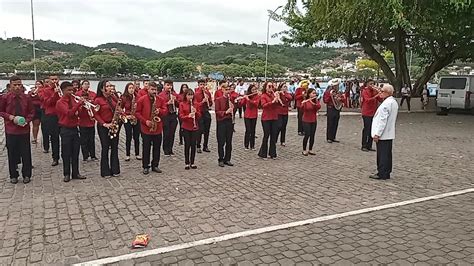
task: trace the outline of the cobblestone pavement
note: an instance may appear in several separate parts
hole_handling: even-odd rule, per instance
[[[340,265],[365,264],[396,264],[400,265],[419,264],[431,265],[453,263],[457,265],[472,265],[474,261],[474,195],[470,194],[386,210],[375,213],[346,217],[339,220],[304,226],[220,242],[212,245],[196,247],[138,259],[124,261],[109,265],[168,265],[220,264],[255,265],[259,264],[286,265],[338,264]]]
[[[131,241],[137,233],[148,233],[151,237],[149,249],[187,242],[252,229],[295,221],[474,187],[473,140],[474,118],[467,115],[451,115],[444,117],[421,113],[399,114],[397,137],[394,146],[394,167],[393,180],[377,181],[366,178],[375,170],[375,153],[360,152],[361,120],[359,116],[341,116],[338,137],[340,144],[326,144],[324,135],[326,120],[324,116],[320,116],[315,145],[316,156],[305,157],[301,155],[302,138],[296,135],[295,116],[290,117],[286,147],[278,147],[278,160],[257,160],[256,151],[244,151],[243,146],[243,120],[237,118],[233,157],[234,167],[219,168],[217,164],[216,143],[214,133],[210,139],[212,153],[197,154],[197,170],[185,171],[182,146],[175,145],[175,157],[162,157],[160,167],[164,174],[141,175],[141,163],[135,160],[124,162],[124,131],[121,131],[121,177],[106,179],[99,177],[99,162],[81,162],[81,173],[89,177],[83,181],[62,182],[62,167],[50,167],[51,155],[41,153],[41,144],[33,148],[34,175],[31,183],[13,185],[8,182],[8,168],[5,149],[0,154],[1,181],[0,186],[0,264],[35,264],[62,265],[121,255],[133,252],[130,248]],[[329,221],[323,225],[309,226],[300,232],[312,232],[321,226],[334,226],[359,219],[370,221],[392,213],[404,214],[401,209],[353,217],[346,221]],[[458,202],[442,200],[428,203],[434,208],[441,206],[440,213],[448,211],[442,208],[444,202],[453,202],[453,211],[466,210],[465,219],[458,223],[472,220],[472,205],[467,205],[465,196]],[[430,220],[435,225],[451,224],[452,217],[437,216]],[[412,218],[413,229],[424,226],[423,221]],[[343,258],[339,247],[327,246]],[[353,247],[359,249],[359,239],[353,237]],[[259,122],[257,144],[261,141],[261,127]],[[351,230],[341,226],[340,232],[350,234]],[[436,249],[449,254],[447,246]],[[280,241],[285,245],[290,242],[289,237]],[[402,210],[418,210],[418,205]],[[338,239],[329,239],[335,246]],[[210,131],[215,132],[215,120]],[[453,232],[452,238],[461,234]],[[380,255],[387,259],[392,255]],[[465,257],[453,258],[469,260]],[[320,257],[316,251],[313,256]]]

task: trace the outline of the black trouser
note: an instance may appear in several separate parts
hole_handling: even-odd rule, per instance
[[[278,120],[268,120],[266,121],[261,121],[264,133],[264,135],[262,139],[262,142],[258,155],[259,157],[266,158],[269,154],[272,159],[277,157],[276,147],[276,143],[278,135],[279,130],[278,125]],[[270,141],[270,143],[268,146],[268,141]]]
[[[185,165],[194,164],[195,160],[196,148],[197,139],[199,135],[199,131],[198,130],[192,131],[188,131],[190,130],[183,129],[184,145],[185,161]]]
[[[255,136],[256,128],[257,118],[244,118],[245,128],[244,143],[244,147],[248,149],[248,148],[253,149],[255,148]]]
[[[304,122],[303,123],[304,136],[303,141],[303,150],[306,151],[307,149],[308,139],[309,141],[309,149],[307,150],[312,150],[313,148],[314,143],[315,139],[315,135],[317,127],[317,122],[310,123]]]
[[[159,166],[160,158],[160,152],[163,135],[161,134],[156,135],[152,135],[144,134],[142,132],[143,144],[143,145],[142,168],[150,168],[150,152],[152,153],[151,168],[155,168]],[[151,146],[153,146],[153,149],[151,149]]]
[[[42,137],[43,150],[49,150],[50,145],[49,140],[49,136],[45,133],[47,133],[47,128],[45,124],[45,114],[44,109],[41,109],[41,119],[40,117],[41,122],[40,127],[41,127]]]
[[[337,132],[339,119],[340,117],[340,110],[338,110],[331,106],[327,106],[327,126],[326,139],[329,140],[335,140]]]
[[[411,108],[410,103],[411,97],[409,96],[402,96],[401,103],[400,101],[400,106],[401,108],[403,104],[405,100],[406,100],[408,108],[408,110],[409,112]]]
[[[390,178],[390,174],[392,171],[392,146],[393,140],[380,140],[376,143],[377,151],[377,164],[378,176],[382,178]]]
[[[184,140],[182,125],[182,123],[181,119],[178,119],[179,125],[179,143],[182,144]]]
[[[371,136],[371,130],[373,118],[372,116],[362,116],[364,126],[362,132],[362,148],[372,149],[373,139]]]
[[[239,106],[238,108],[234,109],[234,114],[233,112],[234,118],[238,110],[239,114],[239,118],[242,118],[242,109],[245,113],[245,106]]]
[[[120,127],[117,133],[117,137],[111,139],[108,134],[109,130],[103,126],[97,125],[98,134],[100,139],[101,145],[101,152],[100,171],[102,177],[109,176],[116,174],[120,174],[120,165],[118,155],[118,147],[120,132]],[[109,149],[110,151],[110,160],[109,157]]]
[[[279,125],[280,131],[279,129],[280,137],[280,143],[282,144],[286,142],[286,132],[288,120],[288,115],[279,115]]]
[[[163,150],[165,155],[169,155],[172,153],[174,144],[175,133],[178,123],[177,114],[175,113],[171,113],[162,118],[163,124]]]
[[[19,174],[17,170],[17,166],[20,161],[22,164],[22,176],[31,178],[32,174],[32,167],[31,150],[30,135],[29,133],[25,134],[15,135],[6,133],[6,143],[10,178],[18,178]]]
[[[79,175],[79,160],[80,140],[79,135],[78,128],[69,128],[61,127],[60,131],[61,143],[61,152],[63,163],[63,176],[72,176],[72,178],[77,178]],[[70,170],[72,166],[72,171]]]
[[[232,142],[233,132],[234,126],[232,122],[232,119],[226,119],[221,121],[217,121],[217,127],[216,131],[218,144],[218,157],[219,155],[218,161],[221,162],[229,162],[231,158],[232,146]]]
[[[206,111],[199,120],[199,124],[200,132],[197,141],[197,147],[201,149],[201,143],[202,137],[204,137],[203,146],[203,148],[207,149],[208,147],[208,143],[210,130],[211,122],[211,117],[210,112]]]
[[[44,150],[49,150],[49,141],[51,141],[52,152],[52,156],[53,160],[59,160],[60,151],[59,128],[58,121],[58,117],[55,115],[44,115],[44,118],[42,122],[45,131],[42,132],[43,136],[43,146]]]
[[[298,126],[298,133],[303,133],[302,118],[303,114],[303,110],[301,108],[297,108],[297,114],[298,124],[297,122]]]
[[[95,127],[81,127],[79,128],[80,132],[80,137],[81,149],[84,161],[85,160],[87,160],[90,156],[90,158],[94,158],[96,157],[95,152]]]
[[[139,156],[140,136],[140,124],[138,121],[137,124],[133,125],[129,122],[128,122],[124,124],[126,136],[126,156],[130,156],[130,154],[132,139],[133,137],[134,145],[135,156]]]

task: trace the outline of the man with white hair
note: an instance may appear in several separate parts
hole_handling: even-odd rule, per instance
[[[382,88],[379,96],[384,99],[382,103],[378,108],[373,119],[371,133],[372,138],[376,142],[377,152],[377,174],[371,175],[370,178],[382,180],[390,179],[390,174],[392,171],[392,144],[395,137],[395,127],[398,111],[398,104],[393,96],[394,89],[392,85],[385,84]]]

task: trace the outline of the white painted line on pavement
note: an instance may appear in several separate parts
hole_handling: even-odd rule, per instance
[[[75,264],[79,266],[94,265],[99,265],[113,263],[125,260],[140,258],[153,255],[161,254],[203,245],[207,245],[228,240],[280,230],[331,220],[361,214],[387,209],[423,202],[433,200],[445,198],[460,195],[474,192],[474,188],[467,189],[440,194],[426,197],[420,198],[389,204],[367,208],[336,214],[283,224],[255,229],[211,238],[164,247],[155,249],[132,253],[119,256],[101,259]]]

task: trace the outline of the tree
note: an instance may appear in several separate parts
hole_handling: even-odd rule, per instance
[[[0,72],[3,73],[13,73],[15,70],[15,65],[12,63],[0,63]]]
[[[379,65],[374,60],[366,59],[361,59],[356,62],[357,69],[365,69],[369,68],[375,70],[376,72],[379,68]]]
[[[415,91],[421,94],[422,87],[430,77],[445,66],[457,59],[472,60],[474,47],[473,22],[473,5],[471,1],[459,0],[443,0],[423,1],[401,0],[309,0],[303,1],[303,13],[297,7],[298,0],[289,0],[284,15],[280,17],[292,28],[284,33],[284,40],[288,42],[301,43],[312,45],[320,41],[332,42],[341,41],[350,44],[359,44],[367,55],[378,64],[390,83],[400,90],[402,83],[411,84],[407,64],[407,50],[410,45],[416,54],[420,56],[425,64],[423,73],[415,83]],[[384,51],[390,51],[393,55],[395,66],[395,73],[389,65],[388,58],[384,58]]]
[[[64,69],[63,65],[58,62],[53,62],[49,67],[49,71],[57,73],[60,73],[64,71]]]
[[[85,63],[81,63],[80,66],[80,70],[86,72],[90,72],[91,70],[91,66],[89,64]]]

